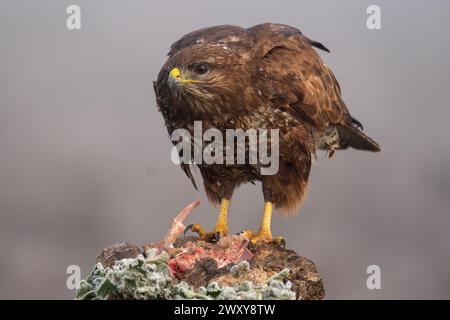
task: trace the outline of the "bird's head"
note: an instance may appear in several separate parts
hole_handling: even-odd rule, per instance
[[[181,103],[175,105],[182,105],[188,107],[194,111],[209,111],[213,108],[219,111],[224,109],[225,105],[238,104],[237,99],[248,81],[245,60],[236,52],[225,46],[217,45],[197,45],[188,46],[172,54],[167,61],[161,70],[157,84],[167,88],[166,93],[170,95],[172,100]]]
[[[207,99],[209,94],[215,87],[224,86],[221,65],[210,61],[213,59],[201,58],[196,59],[188,59],[188,61],[179,61],[168,64],[171,66],[164,71],[167,72],[167,83],[169,90],[175,94],[190,95],[194,97]]]

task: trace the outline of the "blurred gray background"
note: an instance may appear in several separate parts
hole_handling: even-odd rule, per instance
[[[213,226],[218,210],[207,203],[203,191],[196,192],[182,171],[170,161],[171,146],[161,116],[157,111],[152,85],[171,43],[186,33],[201,27],[222,24],[248,26],[269,21],[294,25],[314,40],[322,41],[333,52],[321,54],[340,82],[345,100],[353,115],[363,123],[367,132],[383,146],[380,155],[353,151],[339,152],[331,162],[321,155],[312,172],[309,196],[298,215],[287,218],[274,215],[273,234],[285,236],[288,246],[314,260],[325,282],[328,299],[364,298],[371,299],[450,298],[450,131],[448,127],[450,93],[449,86],[450,64],[450,2],[446,0],[420,1],[219,1],[114,1],[110,0],[36,1],[0,0],[0,298],[74,298],[74,292],[66,289],[67,265],[77,264],[87,277],[100,249],[122,240],[138,244],[159,240],[168,228],[170,218],[194,199],[201,198],[204,203],[189,217],[189,222],[198,221],[209,227]],[[232,202],[230,224],[232,232],[258,227],[263,204],[260,185],[239,188]],[[76,3],[82,8],[82,30],[69,31],[66,27],[66,7]],[[381,6],[382,30],[367,30],[366,9],[371,3]],[[373,263],[381,267],[381,290],[368,290],[366,268]]]

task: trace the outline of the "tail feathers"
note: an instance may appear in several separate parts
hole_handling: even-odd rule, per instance
[[[350,124],[348,125],[337,125],[340,143],[340,149],[346,149],[349,147],[360,150],[364,150],[368,151],[377,152],[381,151],[381,148],[379,144],[364,133],[357,127]]]

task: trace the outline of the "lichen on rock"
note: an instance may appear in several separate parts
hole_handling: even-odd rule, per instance
[[[322,299],[324,294],[322,281],[316,272],[314,264],[307,259],[297,255],[293,251],[272,245],[265,244],[250,248],[252,255],[251,259],[227,264],[220,267],[217,261],[208,257],[199,259],[193,263],[191,268],[181,271],[174,269],[173,260],[181,254],[187,255],[192,249],[196,252],[203,250],[210,250],[214,252],[216,244],[207,243],[197,238],[189,237],[177,240],[173,249],[166,250],[154,247],[145,246],[146,250],[136,251],[136,246],[124,243],[105,248],[99,256],[98,261],[88,278],[82,281],[76,299],[134,299],[138,300],[159,299],[197,299],[240,300],[283,299],[287,300],[298,299]],[[135,257],[129,257],[129,252],[134,252]],[[126,252],[127,257],[123,258]]]
[[[163,251],[159,253],[155,250],[147,250],[145,258],[142,254],[138,254],[135,258],[128,258],[117,260],[113,266],[109,267],[105,267],[100,263],[96,264],[91,274],[87,279],[82,281],[77,296],[78,299],[135,299],[139,300],[148,299],[164,299],[168,295],[166,287],[171,283],[172,279],[168,268],[167,263],[169,257],[167,253]]]
[[[221,286],[216,282],[209,283],[207,287],[201,286],[197,288],[183,281],[173,284],[173,279],[170,275],[168,263],[169,257],[168,252],[151,249],[146,251],[146,258],[141,253],[135,258],[127,258],[116,261],[112,267],[105,267],[100,263],[96,264],[90,276],[81,282],[80,289],[77,294],[77,299],[87,300],[108,299],[133,299],[137,300],[160,299],[213,299],[224,300],[247,299],[295,299],[295,294],[292,290],[291,281],[283,282],[289,272],[286,268],[261,286],[254,286],[252,282],[246,281],[240,284],[236,283],[233,287],[227,286]],[[241,263],[233,266],[240,269],[243,265],[249,268],[249,264]]]

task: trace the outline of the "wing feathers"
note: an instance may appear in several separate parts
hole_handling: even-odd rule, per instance
[[[341,88],[335,76],[322,60],[313,47],[329,52],[328,48],[319,42],[309,39],[296,29],[282,25],[269,24],[264,26],[258,26],[257,31],[254,50],[258,53],[253,57],[260,58],[258,68],[266,70],[266,75],[259,86],[265,90],[265,96],[271,96],[274,108],[282,108],[301,120],[308,123],[318,130],[324,130],[331,125],[339,127],[339,134],[342,148],[352,147],[358,149],[374,151],[380,151],[380,146],[361,131],[362,124],[351,116],[345,103],[342,98]],[[290,97],[284,100],[280,97]]]

